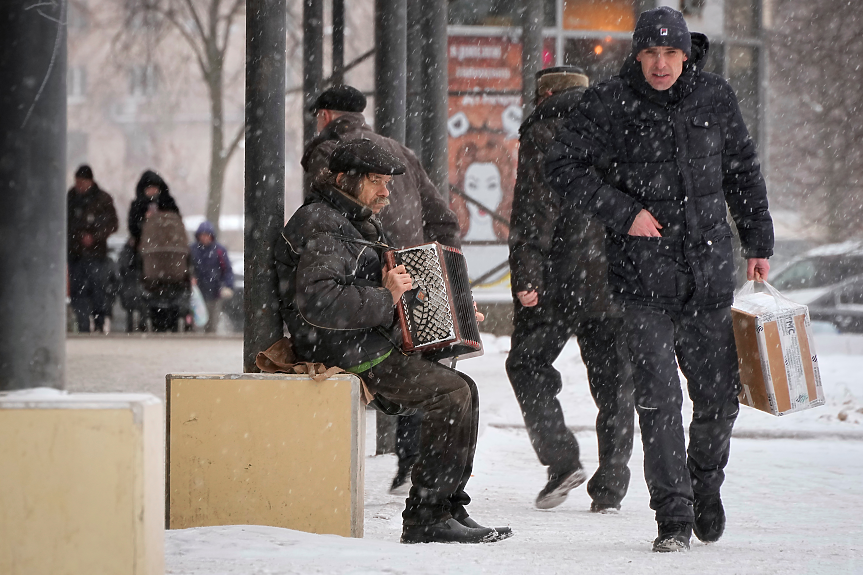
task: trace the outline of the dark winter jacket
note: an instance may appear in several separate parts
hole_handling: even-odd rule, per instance
[[[370,210],[330,185],[316,186],[304,205],[295,212],[282,231],[283,241],[277,243],[275,256],[279,285],[281,315],[291,334],[296,354],[303,360],[349,368],[380,357],[401,343],[401,334],[395,317],[392,293],[382,287],[382,269],[379,249],[348,240],[377,242],[384,237],[380,225],[373,217]]]
[[[93,257],[103,259],[107,257],[107,238],[118,230],[118,219],[115,207],[111,196],[100,189],[94,181],[90,189],[82,194],[73,187],[67,192],[67,247],[69,260],[75,260],[84,257]],[[88,247],[83,246],[82,239],[85,234],[90,234],[94,242]]]
[[[731,231],[726,215],[726,204],[739,230],[744,258],[765,258],[772,255],[773,231],[766,192],[754,144],[747,131],[733,91],[722,77],[702,71],[708,48],[706,36],[692,32],[692,53],[676,83],[667,92],[651,89],[633,55],[628,58],[619,75],[586,91],[577,112],[559,133],[547,159],[546,174],[552,187],[569,201],[607,226],[607,252],[610,287],[625,301],[666,308],[713,309],[731,304],[734,290]],[[646,209],[662,224],[661,238],[629,236],[628,231],[640,210]],[[694,291],[684,285],[678,280],[681,273],[693,279]]]
[[[196,232],[196,238],[205,233],[211,234],[215,240],[210,244],[205,246],[199,241],[193,242],[190,246],[190,256],[197,284],[205,300],[210,301],[219,299],[221,287],[234,288],[234,276],[226,248],[215,241],[216,236],[214,227],[207,221],[201,223]]]
[[[153,171],[147,170],[142,175],[136,187],[136,197],[131,204],[128,217],[128,230],[136,248],[140,240],[143,223],[151,203],[156,203],[158,210],[163,211],[170,211],[180,214],[179,209],[165,181]],[[154,185],[159,187],[160,192],[153,200],[145,195],[144,190],[148,187]]]
[[[509,236],[511,279],[513,293],[535,290],[540,294],[540,301],[551,304],[551,309],[568,313],[600,314],[617,311],[608,288],[604,244],[605,228],[565,201],[549,187],[544,172],[545,158],[565,119],[575,112],[585,88],[574,88],[553,95],[541,102],[520,127],[519,157]]]
[[[361,138],[367,138],[396,156],[407,168],[406,174],[394,179],[390,196],[390,205],[380,213],[380,221],[394,247],[404,247],[434,241],[454,247],[460,247],[460,232],[457,218],[430,180],[413,152],[408,148],[389,138],[377,134],[366,124],[362,113],[345,113],[326,125],[322,133],[307,144],[301,163],[304,169],[314,179],[328,164],[330,154],[340,142]]]

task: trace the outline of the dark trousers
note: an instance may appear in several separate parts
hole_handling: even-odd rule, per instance
[[[398,464],[399,472],[405,472],[413,466],[419,455],[419,447],[423,412],[418,412],[411,415],[398,416],[397,421],[397,427],[395,441],[395,452],[398,458]]]
[[[103,331],[105,318],[111,315],[111,300],[109,289],[110,262],[103,258],[88,257],[68,261],[71,305],[74,311],[79,332],[90,333],[90,318],[92,315],[95,331]]]
[[[552,365],[571,336],[576,336],[587,371],[590,390],[599,411],[596,422],[599,457],[599,467],[588,483],[588,493],[596,504],[618,506],[627,492],[631,474],[628,465],[632,450],[634,419],[631,377],[621,319],[612,318],[579,319],[553,313],[540,307],[528,308],[516,304],[515,327],[506,366],[509,378],[523,414],[530,439],[541,463],[548,468],[549,475],[565,472],[579,466],[580,452],[575,436],[566,426],[562,409],[557,397],[562,389],[561,375]]]
[[[717,494],[724,480],[724,469],[728,461],[732,428],[738,412],[739,375],[730,308],[702,311],[669,312],[660,309],[628,306],[624,314],[634,377],[636,409],[638,413],[644,451],[644,472],[650,495],[650,504],[658,521],[693,522],[693,494]],[[687,381],[688,392],[693,404],[693,416],[689,431],[689,445],[687,451],[682,420],[682,392],[677,368],[678,364]]]
[[[421,525],[438,523],[451,517],[462,518],[468,516],[465,506],[471,501],[464,489],[471,474],[476,444],[479,416],[479,397],[475,383],[465,374],[424,359],[418,355],[404,355],[395,349],[388,358],[362,375],[370,391],[404,406],[423,410],[418,457],[411,474],[412,485],[403,516],[404,525]]]

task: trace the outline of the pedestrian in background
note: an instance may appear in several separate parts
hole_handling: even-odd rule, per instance
[[[223,302],[233,296],[234,276],[226,248],[217,242],[214,228],[210,222],[204,221],[199,226],[195,235],[196,241],[191,244],[190,248],[194,279],[205,301],[208,313],[208,321],[205,327],[205,333],[215,333]]]
[[[67,193],[67,241],[70,299],[75,314],[78,332],[86,333],[91,332],[91,317],[93,330],[99,332],[106,331],[106,319],[111,316],[111,306],[113,302],[112,283],[112,263],[108,256],[107,238],[118,230],[118,216],[111,196],[99,188],[90,165],[81,165],[75,173],[75,184]]]
[[[514,331],[506,368],[533,446],[542,465],[547,467],[548,481],[535,500],[538,509],[555,508],[565,500],[569,491],[586,480],[577,440],[566,424],[558,396],[562,389],[562,375],[552,366],[571,336],[576,336],[587,373],[589,388],[598,409],[596,425],[600,465],[587,484],[593,513],[618,511],[631,481],[628,463],[632,451],[634,418],[631,375],[620,307],[613,302],[608,288],[604,242],[604,227],[565,201],[550,188],[544,174],[545,157],[565,119],[576,111],[589,80],[578,67],[566,66],[538,71],[536,109],[521,125],[518,167],[509,238],[512,285],[515,302]]]

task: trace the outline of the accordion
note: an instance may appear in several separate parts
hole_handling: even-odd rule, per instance
[[[457,356],[468,357],[482,355],[482,349],[465,258],[460,250],[432,242],[402,249],[397,249],[384,252],[385,268],[389,270],[403,264],[412,280],[412,287],[401,298],[397,311],[402,330],[404,351],[420,351],[428,359],[435,360]]]

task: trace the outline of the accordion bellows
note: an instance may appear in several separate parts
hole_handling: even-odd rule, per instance
[[[403,295],[397,309],[404,340],[403,347],[404,351],[420,351],[428,358],[433,360],[457,356],[473,356],[482,354],[482,345],[473,305],[473,301],[465,258],[460,250],[433,242],[407,248],[388,251],[383,255],[388,270],[403,264],[412,279],[412,289]]]

